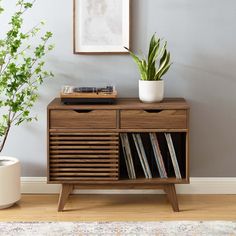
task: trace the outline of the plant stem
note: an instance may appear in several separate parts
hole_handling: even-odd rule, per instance
[[[9,124],[8,126],[5,133],[3,140],[0,147],[0,153],[1,153],[3,149],[7,138],[9,133],[10,129],[11,126]]]

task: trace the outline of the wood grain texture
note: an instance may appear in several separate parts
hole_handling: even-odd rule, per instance
[[[136,128],[126,128],[120,129],[122,128],[118,128],[114,129],[93,129],[93,132],[97,134],[102,133],[104,133],[113,131],[115,133],[125,132],[128,133],[135,133],[139,132],[140,133],[159,132],[174,132],[172,133],[181,132],[186,132],[189,130],[186,128],[182,129],[174,128]],[[69,129],[57,128],[56,128],[49,129],[50,134],[51,133],[59,132],[57,133],[63,133],[61,132],[68,133],[72,133],[70,134],[81,132],[86,132],[90,133],[91,131],[91,129],[77,129],[73,128]]]
[[[154,178],[152,179],[140,178],[132,180],[133,179],[119,179],[114,181],[110,181],[111,179],[110,177],[108,181],[106,178],[102,179],[97,179],[95,183],[91,182],[90,179],[80,178],[79,181],[76,179],[70,178],[65,181],[62,181],[62,182],[69,183],[79,186],[80,189],[155,189],[159,187],[163,188],[163,185],[171,183],[176,184],[189,184],[188,180],[184,179],[177,179],[173,177],[173,178],[164,179],[162,178]],[[53,178],[53,181],[48,183],[62,183],[58,182]]]
[[[0,211],[0,222],[37,222],[41,221],[51,222],[55,221],[84,222],[92,222],[99,221],[103,222],[120,221],[159,221],[192,220],[230,220],[235,221],[236,217],[236,195],[208,195],[204,194],[198,195],[178,195],[179,204],[181,211],[177,213],[173,212],[165,195],[147,194],[86,194],[74,195],[72,194],[67,202],[64,212],[57,212],[58,195],[23,195],[20,201],[10,208]]]
[[[95,163],[91,161],[88,163],[83,163],[85,162],[79,163],[52,163],[49,165],[53,168],[62,167],[74,167],[72,168],[79,167],[114,167],[118,166],[118,161],[117,164],[112,163],[108,162],[110,163],[100,163],[102,164]]]
[[[72,105],[65,105],[61,103],[60,98],[55,98],[50,104],[49,102],[48,108],[49,110],[54,109],[63,109],[67,110],[82,109],[89,109],[94,110],[92,109],[101,110],[118,110],[122,109],[133,110],[140,109],[144,110],[155,109],[174,109],[176,110],[181,109],[181,110],[190,108],[185,99],[181,98],[165,98],[162,102],[152,103],[143,103],[138,100],[140,99],[134,98],[119,98],[117,99],[115,104],[103,105],[105,104],[93,105],[88,104]]]
[[[116,128],[116,111],[114,110],[83,110],[78,109],[74,110],[51,110],[49,115],[50,117],[50,128],[82,128],[80,129],[88,128],[92,129],[107,128]]]
[[[58,206],[58,211],[62,211],[69,196],[73,189],[73,185],[67,184],[62,184],[60,193],[59,197]]]
[[[173,184],[168,184],[164,186],[164,190],[166,193],[170,203],[171,203],[173,210],[173,211],[178,212],[179,212],[179,208],[178,203],[176,192],[175,185]]]
[[[162,128],[169,129],[183,129],[187,128],[187,119],[186,110],[177,110],[171,109],[173,110],[159,110],[152,112],[145,110],[121,110],[120,117],[120,128],[123,129],[164,129]]]
[[[117,158],[112,159],[111,157],[110,159],[108,155],[108,159],[106,156],[105,159],[99,159],[101,158],[93,159],[79,159],[77,156],[76,160],[67,158],[65,159],[53,160],[55,159],[51,160],[50,159],[50,163],[92,163],[90,162],[94,163],[99,162],[104,163],[102,162],[108,163],[106,162],[111,163],[118,163],[118,162]]]
[[[71,141],[76,140],[74,141],[84,140],[82,141],[86,140],[86,138],[90,140],[92,143],[92,140],[98,141],[101,140],[106,140],[111,141],[120,139],[115,135],[117,134],[103,133],[96,133],[96,137],[92,137],[94,136],[94,132],[92,135],[88,133],[78,133],[78,130],[72,130],[68,129],[70,130],[64,130],[63,129],[64,133],[60,132],[55,133],[53,137],[52,135],[50,138],[50,140],[62,140],[67,141],[67,140]],[[50,130],[49,130],[52,134],[54,132]],[[85,138],[85,134],[86,136],[90,135],[90,136]],[[70,136],[68,137],[67,138],[68,132]],[[102,137],[97,137],[100,135]],[[103,135],[107,135],[107,137],[105,136]],[[88,131],[91,132],[91,130]],[[72,137],[75,136],[77,137]]]
[[[49,158],[49,181],[59,181],[67,182],[71,180],[80,181],[88,181],[105,180],[109,181],[118,179],[119,174],[118,165],[119,143],[118,134],[105,133],[101,134],[85,133],[73,133],[72,135],[69,133],[50,133]],[[116,137],[116,139],[108,140],[101,140],[105,137],[107,138],[112,137]],[[57,138],[55,142],[55,138]]]
[[[89,93],[81,92],[65,93],[61,92],[60,95],[61,98],[111,98],[115,99],[117,96],[117,91],[112,91],[114,92],[91,92]]]
[[[70,184],[68,183],[74,184],[82,182],[91,183],[92,181],[97,183],[97,182],[101,181],[105,181],[108,182],[108,177],[106,176],[86,176],[88,177],[82,176],[83,177],[79,176],[52,176],[50,177],[51,181],[47,183],[59,183],[64,184],[62,183]],[[113,177],[109,176],[109,181],[117,181],[117,177],[115,176]]]

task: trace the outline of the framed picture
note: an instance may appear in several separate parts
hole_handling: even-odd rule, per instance
[[[130,34],[130,0],[74,0],[74,54],[113,54],[128,53],[124,47],[129,48]]]

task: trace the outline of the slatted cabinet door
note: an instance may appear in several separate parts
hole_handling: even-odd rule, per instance
[[[118,161],[119,149],[119,137],[117,133],[59,133],[55,132],[50,134],[49,141],[50,163],[49,176],[50,181],[68,182],[75,181],[118,180],[118,167],[119,159]]]

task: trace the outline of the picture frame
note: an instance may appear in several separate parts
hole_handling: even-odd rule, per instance
[[[127,54],[128,52],[124,47],[130,48],[130,0],[73,0],[73,42],[74,54]]]

